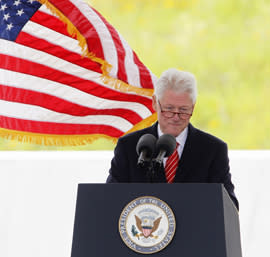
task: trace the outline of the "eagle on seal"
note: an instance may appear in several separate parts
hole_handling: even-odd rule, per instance
[[[137,229],[138,228],[142,233],[138,235],[139,234],[135,235],[139,238],[140,236],[144,236],[145,238],[152,237],[157,238],[157,236],[154,236],[152,233],[156,231],[158,228],[162,217],[157,218],[154,222],[149,222],[149,220],[142,220],[137,216],[135,215]]]

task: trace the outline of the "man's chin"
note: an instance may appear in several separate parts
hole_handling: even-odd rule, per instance
[[[181,133],[181,129],[178,127],[179,128],[168,129],[166,132],[166,134],[169,134],[175,137],[176,137]]]

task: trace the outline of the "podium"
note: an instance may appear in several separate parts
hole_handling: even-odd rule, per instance
[[[150,184],[146,183],[120,183],[118,184],[79,184],[78,188],[71,257],[135,257],[147,255],[158,257],[162,256],[173,257],[242,257],[238,212],[222,184],[184,183],[175,184],[157,183]],[[150,196],[159,199],[168,205],[171,209],[174,215],[176,225],[173,237],[168,245],[160,251],[149,254],[141,253],[133,250],[125,244],[119,230],[119,220],[122,212],[128,204],[136,199],[145,196]],[[137,242],[141,242],[139,237]]]

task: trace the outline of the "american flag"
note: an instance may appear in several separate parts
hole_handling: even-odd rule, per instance
[[[148,125],[155,121],[156,115],[152,108],[151,97],[156,78],[139,59],[135,53],[119,33],[93,8],[83,1],[78,0],[50,1],[18,0],[12,1],[0,0],[0,135],[4,137],[36,143],[70,145],[88,143],[95,139],[103,137],[115,140],[124,134]]]

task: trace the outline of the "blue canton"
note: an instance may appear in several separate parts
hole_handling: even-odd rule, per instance
[[[27,22],[39,8],[42,5],[38,1],[32,0],[0,0],[0,38],[15,41],[19,33],[23,27]]]

